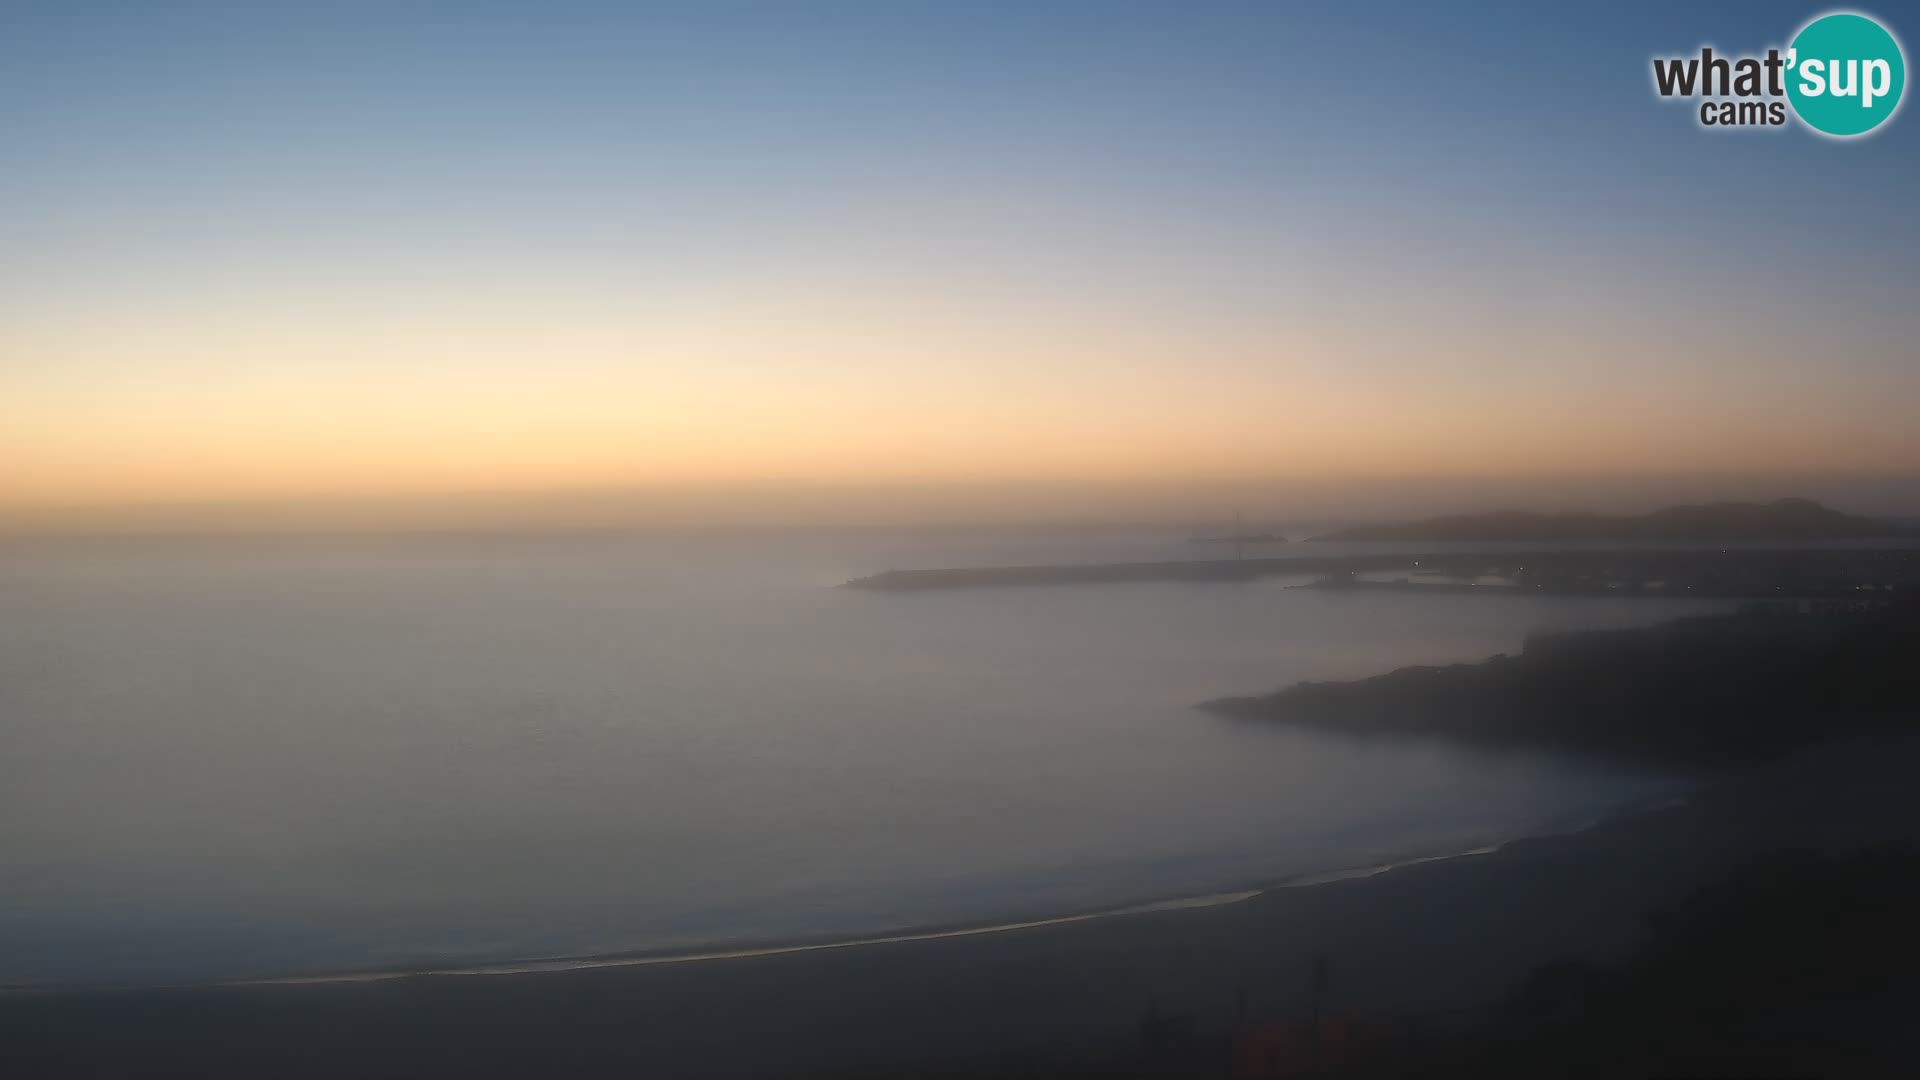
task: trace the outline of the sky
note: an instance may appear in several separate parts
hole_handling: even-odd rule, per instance
[[[1459,492],[1458,499],[1848,492],[1920,513],[1920,291],[1920,121],[1909,108],[1872,137],[1840,143],[1801,129],[1715,132],[1651,90],[1650,57],[1780,46],[1822,7],[1772,3],[1544,5],[968,2],[111,4],[15,0],[0,6],[0,527],[168,519],[264,506],[361,522],[477,507],[583,519],[608,512],[685,518],[1148,515],[1284,492]],[[1882,7],[1895,33],[1920,34],[1920,12]]]

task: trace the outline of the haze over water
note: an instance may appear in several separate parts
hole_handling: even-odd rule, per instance
[[[1516,650],[1528,630],[1646,623],[1709,605],[1647,600],[1338,594],[1261,584],[1129,586],[882,595],[829,587],[878,567],[1191,556],[1176,530],[1076,530],[1046,533],[798,531],[523,537],[289,537],[8,543],[0,560],[0,712],[9,724],[0,795],[0,982],[217,977],[444,966],[485,960],[864,934],[894,928],[1067,913],[1469,848],[1577,821],[1679,784],[1526,753],[1486,753],[1432,743],[1358,742],[1223,721],[1190,708],[1210,696]]]
[[[1462,849],[1572,822],[1675,783],[1551,758],[1232,725],[1191,707],[1212,697],[1517,649],[1530,629],[1649,623],[1699,606],[1668,602],[1287,591],[1282,582],[876,596],[831,586],[884,568],[1197,555],[1184,530],[1017,532],[1019,522],[1219,521],[1236,509],[1306,521],[1523,508],[1642,511],[1665,502],[1811,495],[1860,513],[1913,514],[1920,503],[1915,117],[1843,146],[1797,131],[1709,133],[1649,87],[1648,56],[1698,45],[1763,50],[1810,14],[1801,2],[1572,5],[742,2],[112,3],[0,3],[0,983],[271,975],[818,937],[1079,911]],[[856,531],[853,526],[972,526],[970,532]]]

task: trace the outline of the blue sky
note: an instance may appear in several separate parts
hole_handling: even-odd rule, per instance
[[[1687,409],[1647,406],[1655,454],[1622,468],[1920,470],[1920,444],[1903,429],[1916,377],[1916,123],[1910,109],[1872,138],[1830,143],[1803,130],[1712,132],[1650,90],[1650,56],[1779,46],[1818,9],[1794,4],[813,3],[8,4],[0,13],[0,372],[38,499],[111,499],[113,462],[144,458],[136,436],[104,453],[105,422],[165,439],[162,371],[212,415],[269,412],[297,390],[428,404],[444,389],[527,401],[556,369],[553,401],[629,391],[654,403],[632,426],[662,430],[759,385],[793,406],[784,446],[823,448],[795,469],[813,478],[912,476],[1113,475],[1153,471],[1118,448],[1149,442],[1191,472],[1418,469],[1432,445],[1511,422],[1514,457],[1588,468],[1636,438],[1633,392],[1602,388],[1594,417],[1535,422],[1586,401],[1599,364],[1641,389],[1668,379]],[[538,415],[474,410],[445,436],[527,453],[472,465],[521,485],[778,479],[790,454],[706,422],[651,444],[619,442],[620,416],[562,403]],[[1195,434],[1237,422],[1204,395],[1167,405],[1207,417],[1184,426],[1145,411],[1185,374],[1245,399],[1310,385],[1320,400],[1353,398],[1318,442]],[[255,476],[199,483],[264,432],[326,423],[291,413],[156,471],[136,495],[268,494]],[[951,434],[1008,382],[1038,372],[1043,403],[1002,417],[1019,461]],[[1055,454],[1044,434],[1079,386],[1115,379],[1114,421],[1075,436],[1085,454]],[[925,415],[854,439],[822,390],[872,387],[879,372],[904,388],[867,411]],[[699,362],[707,385],[665,353],[698,321],[768,325]],[[468,362],[409,360],[408,345],[466,318],[485,342],[554,343],[467,350]],[[854,328],[895,318],[884,368],[854,363]],[[411,420],[399,409],[365,429],[405,465]],[[1426,398],[1370,428],[1361,410],[1399,384]],[[395,491],[473,486],[446,462],[396,481]],[[598,426],[592,451],[547,452],[550,430]],[[1449,396],[1455,381],[1506,387],[1494,404]],[[301,491],[358,491],[365,479],[312,474]],[[1492,444],[1437,468],[1492,469]],[[964,356],[914,346],[980,335]],[[1547,436],[1569,423],[1586,439],[1562,448]],[[940,403],[904,389],[933,380]],[[255,387],[230,401],[206,387]]]

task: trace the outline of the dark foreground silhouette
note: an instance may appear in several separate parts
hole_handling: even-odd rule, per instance
[[[1650,918],[1650,939],[1629,964],[1613,967],[1567,960],[1545,965],[1512,993],[1500,1018],[1434,1056],[1450,1074],[1599,1076],[1652,1075],[1822,1076],[1911,1075],[1920,1064],[1920,933],[1912,920],[1920,905],[1920,857],[1903,847],[1834,855],[1791,849],[1757,861]]]
[[[1920,904],[1920,856],[1901,846],[1840,854],[1788,848],[1757,859],[1673,906],[1650,913],[1646,941],[1626,962],[1604,965],[1567,957],[1543,964],[1512,988],[1488,1018],[1459,1028],[1436,1028],[1400,1017],[1317,1008],[1284,1020],[1240,1020],[1222,1031],[1204,1031],[1190,1018],[1148,1009],[1136,1024],[1137,1046],[1103,1060],[1030,1057],[969,1068],[826,1073],[831,1076],[1148,1078],[1152,1077],[1321,1078],[1430,1077],[1897,1077],[1919,1070],[1920,938],[1911,921]],[[1321,954],[1303,972],[1310,987],[1329,984],[1333,966]]]
[[[1265,696],[1222,698],[1201,706],[1224,715],[1305,725],[1350,734],[1418,734],[1692,761],[1759,757],[1834,734],[1912,725],[1920,711],[1920,609],[1904,604],[1813,613],[1767,606],[1728,616],[1686,618],[1648,628],[1534,635],[1517,656],[1500,655],[1479,664],[1410,667],[1352,682],[1304,682]]]

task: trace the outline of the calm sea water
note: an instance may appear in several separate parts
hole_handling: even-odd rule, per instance
[[[1193,556],[1172,532],[971,532],[10,542],[0,551],[0,980],[189,979],[435,966],[536,956],[778,940],[1069,912],[1453,851],[1558,827],[1675,788],[1676,778],[1625,774],[1544,754],[1483,752],[1424,742],[1363,741],[1225,722],[1190,708],[1196,701],[1311,678],[1363,676],[1406,663],[1472,660],[1518,648],[1528,630],[1641,624],[1712,605],[1669,601],[1331,593],[1260,584],[1111,586],[884,595],[831,587],[853,575],[904,566]]]

